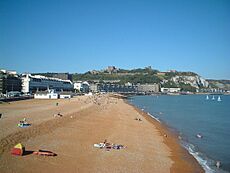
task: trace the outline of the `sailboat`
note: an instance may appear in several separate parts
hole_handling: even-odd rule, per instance
[[[212,100],[215,100],[215,98],[213,94]]]
[[[221,101],[220,95],[217,100],[217,101]]]
[[[207,100],[209,100],[209,96],[207,94],[206,99]]]

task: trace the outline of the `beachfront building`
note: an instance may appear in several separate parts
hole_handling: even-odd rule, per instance
[[[161,88],[161,92],[164,93],[177,93],[181,91],[181,88]]]
[[[34,98],[37,99],[58,99],[58,93],[55,92],[55,90],[47,90],[45,91],[38,91],[34,94]]]
[[[90,86],[88,82],[87,81],[81,82],[83,81],[78,81],[74,83],[74,88],[75,92],[77,92],[88,93],[90,89]]]
[[[158,93],[160,91],[160,87],[159,84],[138,84],[137,87],[137,92],[150,93]]]
[[[74,91],[76,92],[80,92],[82,82],[80,81],[76,82],[74,82]]]
[[[136,91],[136,86],[132,85],[126,85],[126,84],[124,85],[112,83],[103,83],[105,84],[100,84],[98,87],[100,92],[110,92],[125,93],[132,93]]]
[[[0,96],[3,95],[7,95],[8,92],[21,92],[21,80],[17,74],[16,71],[10,71],[4,70],[0,70]]]
[[[90,91],[94,93],[100,92],[99,91],[99,83],[90,83],[90,87],[89,85],[90,89]]]
[[[71,81],[70,80],[66,80],[55,78],[47,77],[39,75],[23,74],[22,75],[21,79],[22,81],[22,92],[25,93],[33,93],[36,91],[41,90],[43,91],[48,89],[54,89],[57,91],[72,91],[73,89],[73,85]]]
[[[59,94],[59,98],[62,99],[70,99],[73,95],[73,93],[71,92],[60,92]]]

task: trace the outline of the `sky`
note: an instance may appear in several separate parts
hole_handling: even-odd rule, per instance
[[[112,65],[124,69],[142,68],[148,66],[161,71],[166,71],[172,69],[180,71],[193,71],[206,78],[219,79],[230,79],[230,0],[103,0],[0,0],[0,68],[19,71],[19,73],[28,72],[60,72],[81,73],[95,69],[100,70]]]

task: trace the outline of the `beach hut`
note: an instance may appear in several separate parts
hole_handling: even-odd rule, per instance
[[[20,143],[16,144],[18,145],[15,145],[11,151],[12,156],[13,155],[22,156],[25,151],[25,147]]]
[[[71,92],[60,92],[59,95],[61,99],[66,99],[66,98],[70,99],[72,97],[73,93]]]

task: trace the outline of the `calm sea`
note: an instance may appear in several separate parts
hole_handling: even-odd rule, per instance
[[[157,119],[168,126],[172,130],[178,134],[181,138],[181,144],[195,157],[205,170],[207,172],[230,172],[230,96],[221,95],[221,101],[217,101],[217,96],[215,96],[215,100],[213,100],[211,95],[207,101],[206,95],[185,95],[175,96],[161,95],[159,96],[136,96],[129,98],[129,102],[139,108],[149,113]],[[221,165],[220,169],[215,168],[216,161],[220,161]],[[196,134],[200,134],[203,138],[198,138]]]

